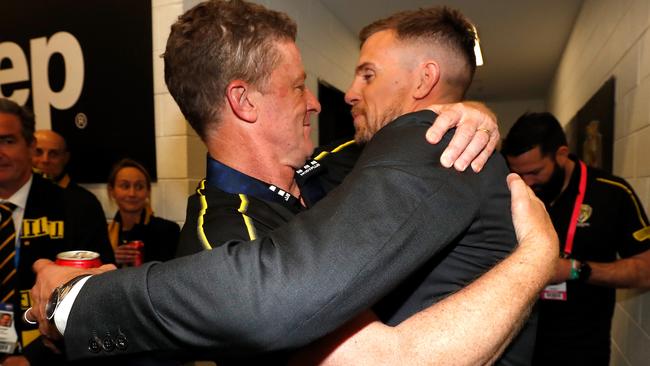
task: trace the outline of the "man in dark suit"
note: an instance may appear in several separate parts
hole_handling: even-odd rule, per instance
[[[0,200],[6,207],[14,207],[12,214],[12,223],[15,227],[13,238],[3,244],[16,249],[9,252],[9,256],[2,259],[3,269],[7,269],[6,277],[3,277],[2,291],[8,295],[2,301],[14,304],[15,319],[20,319],[24,311],[31,306],[30,289],[34,284],[35,276],[31,269],[32,264],[39,258],[54,259],[59,252],[78,249],[92,250],[100,253],[102,261],[109,263],[113,261],[113,255],[108,240],[105,227],[105,221],[94,219],[70,203],[64,190],[37,174],[32,174],[31,157],[34,146],[34,120],[32,114],[9,99],[0,99]],[[36,326],[17,321],[16,325],[25,357],[32,365],[45,364],[55,364],[50,351],[44,348]],[[8,364],[24,356],[16,356],[2,362]]]
[[[247,244],[235,241],[199,254],[129,271],[116,271],[75,282],[79,295],[64,297],[54,315],[58,326],[65,335],[66,349],[75,358],[163,349],[167,350],[210,349],[226,354],[293,348],[310,342],[335,329],[379,299],[440,249],[438,243],[450,240],[451,231],[439,229],[454,219],[444,215],[430,215],[429,209],[453,207],[453,195],[418,196],[417,192],[429,192],[428,182],[417,179],[397,193],[409,203],[385,200],[383,194],[405,183],[381,178],[383,170],[352,172],[350,184],[328,196],[312,210],[300,214],[286,226]],[[255,141],[256,150],[277,144],[276,149],[286,149],[282,155],[248,159],[249,164],[265,159],[281,158],[281,175],[260,178],[279,185],[267,189],[289,199],[294,191],[293,169],[301,167],[311,148],[308,140],[309,116],[320,109],[312,94],[304,88],[305,75],[295,43],[295,24],[282,14],[237,1],[211,1],[190,11],[173,28],[166,54],[166,79],[169,87],[189,121],[206,143],[211,157],[224,160],[231,156],[250,154],[250,141]],[[419,324],[433,333],[436,324],[458,323],[437,334],[459,334],[458,329],[476,329],[475,321],[486,320],[464,301],[479,301],[484,311],[495,311],[494,331],[472,346],[497,350],[487,355],[492,358],[504,343],[548,274],[540,269],[552,262],[545,229],[536,238],[524,235],[546,227],[535,220],[533,227],[520,227],[525,244],[516,257],[506,259],[496,272],[460,292],[461,306],[450,297],[441,312]],[[33,289],[41,302],[50,295],[52,278],[71,278],[84,271],[58,269],[45,263],[36,267],[43,282]],[[427,176],[441,156],[441,151],[418,144],[419,154],[413,158],[426,159],[429,165],[417,170]],[[226,151],[218,148],[223,141],[241,139],[230,125],[249,137],[246,144]],[[237,38],[252,35],[259,38],[245,44],[246,63],[241,61]],[[507,288],[504,281],[530,272],[530,281],[515,281]],[[517,203],[530,208],[526,192],[514,190],[521,194]],[[230,50],[234,52],[231,60],[212,53]],[[255,65],[250,74],[239,70],[236,66]],[[221,70],[217,73],[197,76],[196,70]],[[177,73],[173,68],[184,63],[187,73]],[[237,167],[241,174],[252,174],[245,165]],[[540,210],[523,210],[542,218]],[[217,38],[204,32],[224,32]],[[507,298],[508,291],[515,291],[519,296]],[[494,302],[491,293],[504,295]],[[418,137],[422,140],[426,128],[418,131]],[[43,306],[34,310],[42,316]],[[537,243],[541,252],[531,250]],[[190,60],[205,64],[189,65]],[[58,313],[67,323],[59,322]],[[48,324],[41,319],[45,332]],[[465,319],[454,323],[457,316]]]

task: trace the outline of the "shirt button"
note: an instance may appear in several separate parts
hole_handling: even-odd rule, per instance
[[[96,337],[92,337],[89,339],[88,346],[88,350],[92,353],[99,353],[101,349],[99,343],[96,339]]]
[[[126,336],[122,335],[118,335],[115,340],[115,345],[117,349],[122,351],[126,350],[128,346],[128,342]]]
[[[111,352],[115,349],[115,345],[111,336],[110,333],[107,332],[102,342],[102,348],[103,348],[105,352]]]

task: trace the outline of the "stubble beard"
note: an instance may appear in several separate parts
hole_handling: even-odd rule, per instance
[[[554,169],[548,182],[541,184],[532,187],[536,195],[547,205],[549,205],[558,198],[562,191],[566,174],[564,168],[560,167],[558,163],[554,161]]]
[[[353,109],[354,113],[361,115],[365,123],[355,123],[355,141],[358,143],[364,143],[369,142],[376,133],[382,128],[403,114],[402,109],[402,104],[398,98],[393,101],[375,118],[369,118],[367,113],[364,108]]]

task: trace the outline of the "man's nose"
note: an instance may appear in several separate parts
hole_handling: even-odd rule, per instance
[[[321,111],[321,106],[318,100],[312,92],[308,89],[307,91],[308,95],[308,100],[307,104],[308,110],[316,113],[320,113]]]
[[[354,81],[353,83],[348,89],[345,94],[345,98],[344,98],[347,104],[351,105],[355,105],[359,100],[359,95],[354,86]]]

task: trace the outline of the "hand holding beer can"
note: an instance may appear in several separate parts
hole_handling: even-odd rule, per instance
[[[128,266],[140,266],[143,262],[143,254],[144,242],[140,240],[133,240],[124,243],[118,247],[115,251],[115,255],[116,261],[119,265],[123,267]]]
[[[143,262],[143,256],[144,242],[140,240],[135,240],[128,243],[126,244],[129,245],[134,249],[137,249],[137,253],[133,263],[133,266],[140,266]]]
[[[72,251],[68,251],[57,254],[55,262],[58,265],[65,266],[88,269],[89,268],[96,268],[101,267],[102,263],[100,259],[99,253],[91,251],[81,250],[74,250]]]

